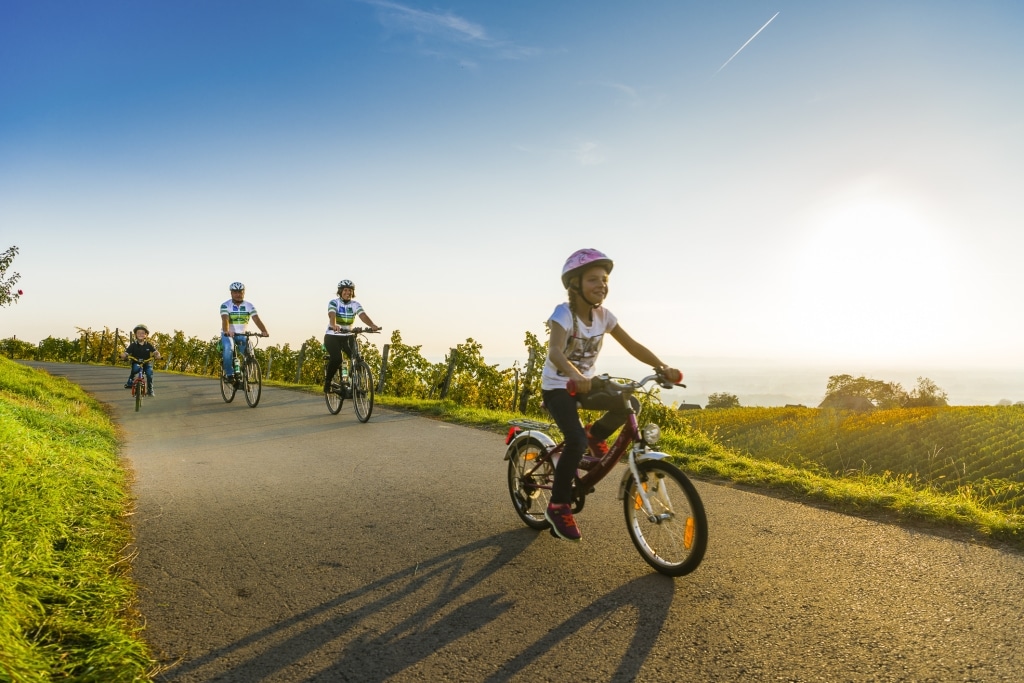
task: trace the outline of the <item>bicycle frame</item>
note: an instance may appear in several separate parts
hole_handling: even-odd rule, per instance
[[[232,358],[239,358],[239,360],[251,358],[255,358],[254,350],[259,341],[254,342],[253,339],[262,337],[262,333],[251,332],[247,331],[238,335],[234,334],[230,335],[232,339]],[[244,353],[240,357],[238,354],[238,347],[234,340],[234,336],[245,336],[247,340]]]
[[[140,409],[143,397],[147,394],[148,388],[148,380],[146,376],[146,370],[147,366],[152,366],[153,359],[142,360],[129,355],[128,360],[134,365],[139,365],[138,373],[133,377],[131,390],[132,395],[136,400],[136,412]]]
[[[641,479],[636,463],[646,460],[658,460],[666,458],[668,454],[652,450],[645,444],[640,432],[636,414],[630,399],[636,388],[658,377],[651,376],[633,384],[639,386],[623,386],[621,396],[627,411],[627,419],[616,440],[605,455],[600,459],[585,455],[580,468],[586,473],[577,477],[574,484],[577,504],[574,508],[576,512],[582,509],[585,495],[590,492],[608,475],[623,456],[628,454],[627,464],[628,470],[623,476],[619,484],[618,499],[623,500],[629,481]],[[507,447],[504,460],[509,460],[522,441],[531,439],[540,443],[552,461],[557,462],[565,442],[556,443],[542,430],[552,426],[530,420],[513,421],[506,440]],[[653,517],[652,506],[641,486],[640,493],[645,512]],[[542,465],[538,461],[531,470],[530,474]],[[551,486],[538,487],[550,490]],[[590,452],[596,452],[591,445]]]

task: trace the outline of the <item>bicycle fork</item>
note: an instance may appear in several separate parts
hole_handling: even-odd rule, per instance
[[[656,513],[652,504],[649,488],[649,480],[645,482],[641,476],[634,451],[630,453],[628,460],[629,473],[624,476],[621,488],[623,498],[630,478],[635,482],[636,494],[634,504],[638,509],[642,508],[647,518],[651,523],[658,524],[670,520],[674,517],[673,508],[667,492],[658,482],[654,493],[663,501],[663,508],[667,511],[660,513]]]

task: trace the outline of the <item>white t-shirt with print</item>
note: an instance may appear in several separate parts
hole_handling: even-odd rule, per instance
[[[230,299],[221,305],[220,310],[221,316],[227,315],[229,319],[229,330],[232,335],[236,335],[245,333],[248,322],[252,316],[258,313],[251,302],[245,301],[237,303]]]
[[[586,325],[577,317],[574,335],[573,315],[567,302],[556,307],[548,321],[551,324],[557,324],[566,331],[567,347],[565,351],[566,358],[586,377],[592,377],[596,374],[595,363],[602,346],[604,334],[614,329],[617,325],[617,318],[603,306],[593,309],[591,325]],[[569,378],[561,373],[548,357],[542,371],[542,390],[562,389],[566,387]]]
[[[335,313],[335,321],[337,325],[341,327],[341,332],[336,332],[329,326],[326,331],[326,334],[344,335],[349,334],[354,321],[358,315],[364,311],[363,307],[357,301],[351,300],[344,302],[341,298],[337,298],[330,301],[328,305],[328,313]]]

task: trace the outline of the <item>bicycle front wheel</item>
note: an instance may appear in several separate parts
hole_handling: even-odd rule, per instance
[[[336,415],[340,412],[344,401],[344,391],[342,386],[333,380],[330,384],[330,391],[324,394],[328,409],[331,414]]]
[[[674,465],[661,461],[646,461],[638,464],[640,484],[652,508],[650,514],[646,511],[635,478],[629,482],[624,495],[624,510],[628,531],[633,543],[645,561],[660,573],[670,576],[682,576],[694,571],[703,560],[708,540],[708,522],[703,504],[692,482]]]
[[[373,377],[369,365],[362,361],[353,364],[351,382],[353,401],[357,418],[364,423],[370,419],[374,403]]]
[[[243,385],[246,401],[250,408],[254,408],[258,405],[261,395],[261,372],[260,367],[255,357],[250,356],[245,359],[243,366]]]
[[[508,489],[516,512],[525,523],[532,528],[542,530],[549,526],[544,515],[550,500],[551,490],[554,480],[554,468],[550,458],[539,443],[535,441],[523,441],[510,456],[508,467]]]
[[[144,392],[144,384],[140,382],[133,382],[133,392],[135,395],[135,410],[136,412],[140,411],[143,399]]]
[[[235,396],[237,390],[233,382],[229,382],[223,374],[221,374],[220,381],[220,388],[223,399],[227,403],[231,403]]]

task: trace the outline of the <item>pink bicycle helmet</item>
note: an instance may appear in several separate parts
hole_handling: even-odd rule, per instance
[[[612,270],[613,266],[613,261],[601,251],[587,248],[578,250],[571,255],[566,261],[563,267],[561,278],[564,287],[568,290],[570,281],[574,276],[579,274],[588,267],[596,265],[604,266],[609,274]]]

